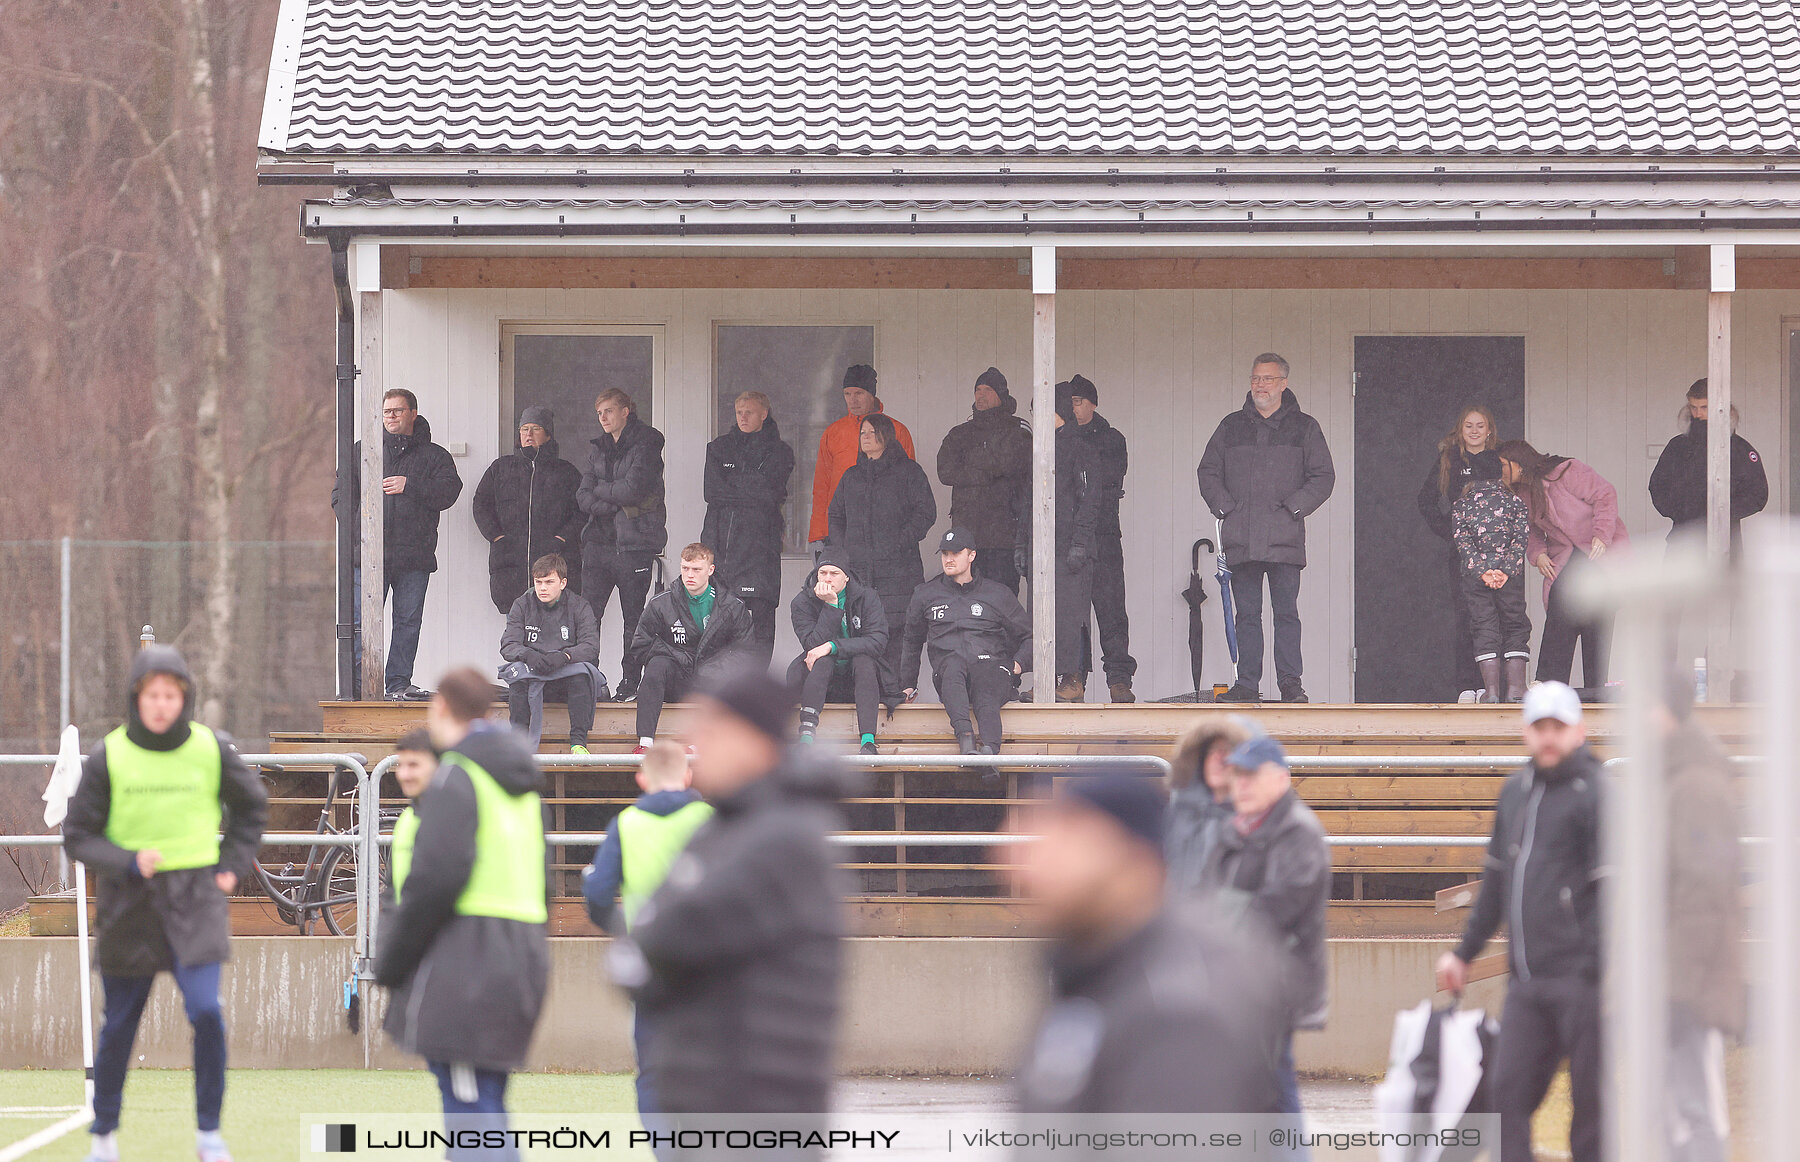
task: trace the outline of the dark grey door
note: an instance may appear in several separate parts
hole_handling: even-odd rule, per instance
[[[1455,700],[1459,692],[1456,674],[1456,591],[1453,585],[1453,545],[1432,532],[1419,511],[1418,494],[1437,461],[1437,442],[1450,432],[1467,404],[1484,403],[1496,416],[1501,440],[1524,437],[1524,339],[1520,337],[1448,337],[1364,336],[1355,339],[1355,697],[1358,702],[1435,702]]]

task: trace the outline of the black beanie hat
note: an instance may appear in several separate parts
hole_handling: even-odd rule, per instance
[[[989,386],[1003,396],[1008,394],[1006,377],[996,367],[990,366],[976,379],[976,386]]]
[[[1166,800],[1157,779],[1119,769],[1105,769],[1102,773],[1069,779],[1063,784],[1062,797],[1108,815],[1126,832],[1154,848],[1160,857],[1163,849]]]
[[[1055,385],[1055,400],[1054,409],[1056,414],[1062,417],[1066,424],[1073,424],[1075,420],[1072,407],[1072,396],[1069,382],[1065,381]]]
[[[1076,398],[1084,398],[1093,403],[1097,404],[1097,390],[1094,384],[1084,376],[1076,374],[1068,382],[1072,396]]]
[[[848,367],[844,375],[842,386],[846,388],[855,387],[868,392],[872,395],[877,394],[877,373],[872,366],[865,364],[856,364]]]
[[[706,685],[700,692],[718,702],[732,713],[777,742],[786,742],[791,736],[790,726],[795,710],[795,700],[790,689],[764,672],[753,667],[736,671]]]

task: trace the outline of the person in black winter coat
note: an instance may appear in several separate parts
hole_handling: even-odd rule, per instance
[[[620,680],[613,694],[619,703],[634,699],[644,662],[632,649],[637,623],[653,583],[653,562],[667,542],[662,433],[639,420],[631,396],[617,388],[603,391],[596,400],[596,413],[603,433],[594,439],[576,501],[588,518],[582,533],[583,591],[600,618],[616,589],[623,626]]]
[[[94,1065],[94,1157],[118,1158],[114,1138],[135,1037],[155,978],[161,971],[173,973],[193,1030],[199,1156],[205,1162],[229,1157],[218,1135],[226,1075],[226,1030],[219,997],[220,966],[229,956],[228,896],[251,871],[268,813],[266,791],[228,736],[191,721],[194,698],[192,678],[180,653],[167,646],[150,646],[133,657],[127,720],[88,753],[64,820],[65,851],[96,872],[95,953],[103,982],[104,1014]]]
[[[1064,780],[1030,823],[1039,838],[1019,851],[1015,881],[1049,940],[1052,992],[1030,1049],[1016,1072],[1019,1108],[1030,1114],[1192,1113],[1269,1114],[1277,1107],[1271,1056],[1283,1019],[1275,952],[1253,932],[1234,931],[1203,904],[1167,893],[1161,849],[1163,803],[1154,782],[1137,772],[1119,771]]]
[[[580,533],[587,519],[576,498],[581,482],[581,469],[561,457],[554,433],[554,413],[549,407],[535,406],[521,410],[514,454],[497,459],[484,474],[474,494],[472,510],[479,531],[489,543],[490,595],[498,612],[508,612],[516,599],[530,589],[530,564],[551,553],[561,556],[568,566],[568,583],[573,592],[580,593]]]
[[[383,1028],[403,1051],[424,1058],[439,1086],[448,1128],[462,1133],[506,1130],[504,1097],[509,1074],[522,1066],[543,1006],[549,981],[548,918],[552,888],[543,777],[518,734],[486,719],[492,687],[481,673],[465,668],[445,674],[427,712],[427,728],[443,759],[414,806],[418,826],[407,836],[396,830],[393,855],[395,902],[381,926],[374,971],[376,982],[391,990]],[[518,1151],[504,1149],[480,1156],[517,1162]]]
[[[1473,479],[1472,459],[1479,454],[1496,450],[1501,440],[1493,413],[1483,404],[1465,405],[1456,427],[1438,442],[1436,454],[1418,492],[1417,508],[1429,531],[1448,543],[1453,541],[1452,506],[1462,493],[1463,486]],[[1456,660],[1456,698],[1482,689],[1482,677],[1474,660],[1475,652],[1466,604],[1462,597],[1461,560],[1452,543],[1447,560],[1448,589],[1454,620],[1454,653]],[[1443,700],[1448,701],[1450,692],[1445,690]]]
[[[1029,496],[1032,448],[1031,426],[1017,415],[1017,401],[1008,393],[1006,377],[991,366],[976,379],[971,418],[951,429],[938,449],[937,479],[952,490],[950,513],[952,523],[968,529],[975,538],[982,576],[1000,582],[1017,596],[1021,580],[1012,549],[1022,540],[1018,524],[1022,497]]]
[[[1102,454],[1110,440],[1087,437],[1076,422],[1073,389],[1067,381],[1057,385],[1055,421],[1056,521],[1056,697],[1059,702],[1079,702],[1084,699],[1088,668],[1087,633],[1091,615],[1097,604],[1094,597],[1102,520],[1109,515],[1116,524],[1117,496],[1122,492],[1124,459]]]
[[[384,696],[419,701],[429,695],[411,682],[430,574],[436,571],[439,514],[455,504],[463,485],[449,451],[432,441],[432,428],[419,413],[413,392],[398,388],[387,391],[383,399],[384,593],[392,593],[392,626],[384,673]],[[359,522],[361,491],[361,445],[358,441],[348,467],[348,482],[340,475],[331,501],[339,521]],[[361,536],[355,540],[353,592],[354,621],[359,630],[353,640],[354,670],[361,673]]]
[[[878,710],[884,688],[892,685],[885,657],[891,630],[879,595],[856,580],[845,553],[826,545],[808,581],[789,603],[792,623],[803,653],[789,666],[788,683],[799,694],[801,742],[812,742],[825,703],[852,701],[856,704],[861,753],[878,754],[875,743]]]
[[[963,754],[998,754],[1002,738],[1001,707],[1013,697],[1019,676],[1032,667],[1031,621],[1016,597],[997,582],[977,577],[973,569],[977,558],[969,531],[953,526],[939,542],[940,574],[915,588],[904,619],[904,645],[899,681],[907,702],[916,698],[922,650],[928,646],[934,682]]]
[[[648,603],[638,622],[631,649],[644,667],[643,683],[638,693],[636,717],[640,754],[655,741],[655,732],[664,703],[683,698],[696,681],[719,677],[751,662],[752,630],[750,610],[732,594],[721,592],[714,586],[714,556],[710,547],[696,542],[682,549],[679,585],[671,586]]]
[[[830,1105],[835,1035],[840,1003],[845,882],[828,837],[843,825],[838,807],[843,790],[840,774],[820,749],[787,746],[793,703],[790,690],[764,673],[747,671],[707,689],[696,705],[689,733],[694,786],[717,811],[698,831],[608,956],[614,982],[632,991],[638,1012],[648,1025],[644,1061],[664,1113],[825,1113]]]
[[[1132,681],[1138,665],[1129,652],[1129,623],[1126,603],[1120,510],[1128,464],[1126,438],[1097,412],[1097,387],[1079,373],[1068,381],[1070,421],[1064,424],[1075,444],[1081,447],[1097,508],[1091,545],[1084,549],[1078,536],[1059,558],[1068,573],[1085,574],[1075,593],[1085,592],[1093,610],[1110,702],[1133,702]],[[1083,644],[1080,660],[1072,670],[1061,670],[1058,692],[1063,701],[1081,701],[1092,664],[1088,611],[1059,599],[1059,642],[1064,633],[1060,619],[1067,615],[1079,629],[1074,636]]]
[[[541,743],[544,702],[563,700],[568,708],[570,753],[586,754],[598,697],[606,690],[597,668],[600,648],[598,620],[589,602],[568,587],[565,561],[554,553],[533,563],[533,588],[513,602],[501,640],[502,677],[507,680],[510,723],[527,737],[534,754]]]
[[[841,476],[828,509],[829,543],[846,554],[853,573],[880,595],[890,627],[902,625],[914,588],[925,578],[919,547],[938,517],[936,503],[927,475],[896,438],[893,421],[881,413],[873,413],[863,419],[858,460]],[[890,635],[887,661],[894,672],[900,671],[898,638]]]
[[[1657,511],[1672,521],[1670,539],[1685,529],[1697,527],[1704,533],[1707,507],[1708,380],[1702,377],[1689,387],[1683,412],[1687,430],[1667,442],[1649,479],[1649,493]],[[1749,442],[1735,432],[1737,413],[1733,406],[1730,445],[1730,541],[1733,554],[1741,550],[1741,520],[1762,511],[1769,499],[1768,483],[1760,455]]]
[[[796,460],[792,448],[782,440],[766,394],[746,391],[735,400],[736,427],[712,441],[707,447],[704,474],[704,494],[707,505],[701,540],[717,553],[716,584],[742,601],[751,611],[757,653],[766,668],[773,654],[785,523],[783,510]]]
[[[1301,573],[1306,563],[1304,520],[1330,497],[1336,479],[1330,453],[1317,420],[1300,411],[1297,399],[1287,387],[1288,363],[1276,353],[1263,353],[1253,360],[1250,388],[1241,409],[1227,416],[1213,433],[1197,469],[1200,491],[1211,513],[1222,521],[1221,549],[1232,570],[1239,655],[1237,680],[1223,701],[1258,702],[1264,661],[1263,586],[1266,577],[1273,611],[1275,664],[1281,701],[1307,702],[1302,682],[1303,661],[1298,603]]]
[[[1532,761],[1505,781],[1497,804],[1478,895],[1459,947],[1439,958],[1438,989],[1460,995],[1467,982],[1467,969],[1504,922],[1508,929],[1507,957],[1511,972],[1491,1086],[1501,1122],[1501,1162],[1531,1162],[1531,1119],[1564,1058],[1568,1060],[1573,1111],[1569,1145],[1575,1162],[1598,1162],[1601,1156],[1601,946],[1600,873],[1603,770],[1587,744],[1580,701],[1573,690],[1561,682],[1543,682],[1527,691],[1523,708],[1525,739]]]

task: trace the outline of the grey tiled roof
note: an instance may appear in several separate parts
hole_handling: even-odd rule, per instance
[[[915,0],[312,0],[286,45],[294,75],[290,102],[273,102],[262,144],[274,155],[427,154],[997,156],[1790,154],[1800,151],[1800,122],[1785,80],[1800,76],[1800,26],[1792,0],[1219,0],[1180,3],[1103,0],[924,2]]]

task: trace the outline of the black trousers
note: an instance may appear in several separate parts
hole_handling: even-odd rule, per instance
[[[1078,569],[1071,568],[1059,556],[1055,582],[1056,618],[1055,677],[1079,674],[1085,679],[1088,671],[1086,640],[1092,602],[1094,565],[1091,561]]]
[[[1006,587],[1017,597],[1022,579],[1015,566],[1013,546],[978,547],[974,570],[979,577],[993,580]]]
[[[1515,976],[1508,988],[1493,1076],[1493,1095],[1501,1120],[1501,1162],[1533,1162],[1530,1120],[1545,1095],[1561,1062],[1569,1062],[1573,1114],[1569,1139],[1573,1162],[1601,1162],[1601,1038],[1599,990],[1597,984],[1574,978],[1534,978],[1523,982]]]
[[[636,729],[639,737],[655,737],[657,727],[665,702],[683,700],[693,683],[694,675],[693,669],[665,656],[652,657],[644,666],[636,701]]]
[[[1015,688],[1011,661],[990,657],[967,659],[960,655],[951,655],[934,674],[934,682],[956,735],[976,734],[981,745],[998,748],[1002,740],[1001,707],[1012,698]]]
[[[1448,589],[1454,621],[1455,690],[1445,692],[1444,701],[1451,701],[1463,691],[1482,689],[1482,682],[1476,662],[1467,604],[1463,597],[1462,583],[1463,571],[1459,553],[1452,549],[1448,563]]]
[[[566,702],[570,724],[569,737],[570,745],[587,745],[596,712],[596,693],[592,679],[584,673],[544,682],[544,702],[546,706],[554,702]],[[528,729],[530,720],[530,703],[527,682],[516,682],[508,686],[509,719],[512,725],[522,730]]]
[[[1526,607],[1525,579],[1523,574],[1512,577],[1498,590],[1489,588],[1478,575],[1464,569],[1461,580],[1463,604],[1467,613],[1474,659],[1485,660],[1501,656],[1529,658],[1530,622]]]
[[[1597,689],[1606,685],[1612,623],[1611,617],[1581,618],[1570,609],[1568,579],[1592,566],[1584,552],[1577,550],[1552,583],[1546,604],[1546,620],[1540,644],[1537,677],[1539,681],[1569,682],[1572,676],[1577,639],[1581,646],[1584,688]]]
[[[1130,684],[1138,665],[1129,652],[1129,622],[1126,604],[1124,561],[1121,538],[1114,536],[1096,537],[1096,556],[1092,565],[1091,594],[1094,620],[1097,624],[1105,677],[1108,684]],[[1093,668],[1090,648],[1077,672],[1084,676]]]
[[[775,598],[758,598],[743,599],[751,615],[753,648],[746,650],[747,656],[755,659],[760,667],[766,670],[770,664],[774,652],[778,603]]]
[[[632,657],[631,644],[652,584],[654,554],[604,551],[594,554],[591,560],[584,558],[583,594],[593,607],[597,620],[603,619],[608,602],[616,589],[623,623],[623,637],[621,653],[620,682],[637,681],[643,669],[643,660]]]
[[[879,663],[872,654],[860,654],[849,659],[847,665],[838,666],[833,655],[821,659],[808,671],[803,657],[795,659],[788,671],[788,683],[798,694],[800,702],[800,730],[816,730],[824,707],[829,703],[855,702],[859,734],[874,734],[877,728],[880,699]]]
[[[906,671],[900,660],[905,651],[904,646],[906,617],[911,597],[910,591],[902,595],[878,594],[889,626],[889,637],[886,652],[886,660],[890,673],[899,674]]]

